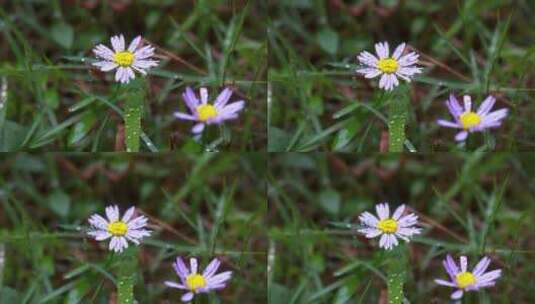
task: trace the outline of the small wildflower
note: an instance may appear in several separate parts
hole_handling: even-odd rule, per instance
[[[358,230],[360,233],[364,234],[366,238],[374,238],[380,236],[379,247],[389,250],[398,245],[397,237],[409,242],[409,238],[415,234],[419,234],[422,230],[414,227],[417,223],[418,217],[412,213],[402,216],[405,209],[405,205],[398,206],[391,218],[388,202],[376,205],[376,211],[379,218],[366,211],[359,216],[362,225],[366,227]]]
[[[465,141],[469,133],[476,132],[480,132],[486,129],[499,127],[501,124],[503,119],[507,116],[508,110],[506,108],[490,112],[496,101],[494,97],[489,95],[483,102],[478,109],[476,113],[472,111],[472,103],[470,95],[464,95],[464,110],[460,105],[453,93],[445,103],[456,122],[447,121],[442,119],[437,121],[439,125],[444,127],[462,129],[455,137],[455,141]]]
[[[187,87],[185,92],[182,95],[186,105],[192,114],[187,114],[180,112],[175,112],[174,114],[178,119],[194,121],[197,122],[192,129],[193,134],[198,134],[202,132],[207,124],[220,124],[227,120],[230,120],[238,118],[238,114],[244,107],[244,101],[241,100],[227,105],[232,93],[231,89],[225,88],[218,96],[213,104],[208,103],[208,90],[205,88],[200,88],[200,101],[190,87]]]
[[[389,53],[389,46],[388,42],[384,42],[375,44],[375,48],[378,58],[370,53],[366,51],[361,52],[357,58],[365,67],[356,70],[357,73],[363,74],[365,78],[374,78],[380,75],[379,88],[389,91],[393,90],[393,88],[399,85],[398,77],[399,77],[410,83],[412,76],[421,72],[421,68],[416,66],[419,56],[416,52],[411,52],[403,56],[402,55],[406,45],[405,43],[400,44],[395,50],[391,57]]]
[[[102,241],[111,238],[109,245],[109,250],[116,252],[121,252],[128,247],[128,240],[138,245],[143,237],[150,236],[151,232],[150,230],[143,229],[147,224],[148,219],[144,216],[132,218],[135,211],[135,207],[129,208],[121,219],[120,219],[118,206],[109,206],[105,208],[107,220],[97,214],[92,215],[89,219],[92,229],[88,233],[98,241]]]
[[[451,294],[451,299],[457,300],[460,299],[465,291],[473,291],[488,287],[494,286],[497,280],[501,275],[501,269],[494,270],[489,272],[485,272],[490,264],[491,260],[487,257],[482,258],[475,267],[472,272],[467,271],[467,267],[468,261],[466,256],[460,256],[460,270],[451,256],[447,255],[446,259],[443,262],[444,267],[450,277],[450,281],[439,279],[435,279],[435,282],[440,285],[456,288],[457,290]]]
[[[190,269],[188,270],[181,257],[177,257],[176,261],[173,265],[173,267],[180,279],[181,283],[177,283],[170,281],[166,281],[165,285],[169,287],[189,291],[180,298],[184,302],[190,302],[196,294],[209,292],[213,290],[225,289],[227,281],[231,279],[232,272],[228,271],[217,274],[215,274],[221,263],[217,258],[213,259],[207,266],[202,274],[198,274],[198,262],[196,258],[190,258]]]
[[[117,69],[115,76],[116,81],[124,84],[129,83],[130,80],[135,78],[134,70],[146,76],[146,71],[150,68],[158,65],[158,61],[152,60],[151,57],[154,56],[154,47],[149,45],[139,48],[142,38],[141,36],[136,37],[130,44],[128,48],[125,51],[125,39],[123,35],[111,37],[111,42],[113,49],[113,51],[101,43],[92,50],[98,58],[103,60],[93,63],[93,65],[99,67],[101,71],[105,72]]]

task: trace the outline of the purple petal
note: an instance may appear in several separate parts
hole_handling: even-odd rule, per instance
[[[179,119],[193,121],[197,121],[197,119],[196,117],[192,115],[179,112],[176,112],[172,114]]]
[[[219,108],[225,106],[229,100],[232,94],[232,90],[229,88],[225,88],[218,96],[215,101],[214,103],[214,107]]]
[[[493,96],[489,95],[480,106],[477,112],[478,115],[483,116],[490,112],[496,101],[496,100]]]
[[[458,141],[462,141],[466,140],[467,136],[468,136],[468,132],[466,131],[462,131],[456,134],[458,135],[455,136],[455,140]]]
[[[462,126],[461,126],[457,123],[452,122],[440,119],[438,121],[437,119],[437,124],[443,127],[454,128],[462,128]]]
[[[197,134],[201,133],[204,129],[205,128],[205,124],[203,123],[199,123],[195,125],[194,126],[192,129],[192,133]]]
[[[181,301],[185,302],[189,302],[193,299],[194,295],[192,292],[189,292],[185,294],[181,297]]]
[[[461,289],[456,291],[451,294],[451,299],[456,300],[460,299],[463,295],[463,289],[462,291]]]
[[[446,102],[446,104],[449,110],[451,115],[453,116],[455,120],[458,120],[460,115],[464,112],[458,101],[454,95],[452,94],[450,94],[449,98]]]

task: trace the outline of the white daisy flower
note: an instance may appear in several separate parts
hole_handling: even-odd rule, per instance
[[[365,78],[374,78],[381,75],[379,83],[379,88],[389,91],[393,90],[393,88],[399,85],[398,77],[399,77],[410,83],[412,76],[422,72],[420,68],[416,66],[419,55],[415,52],[411,52],[403,56],[402,55],[406,45],[405,43],[400,44],[395,50],[390,58],[389,47],[388,42],[384,42],[375,44],[375,48],[378,58],[366,51],[361,52],[357,57],[357,58],[364,67],[356,70],[357,73],[363,74]]]
[[[397,237],[409,242],[409,238],[416,234],[421,234],[421,229],[414,227],[417,223],[418,217],[413,213],[403,216],[402,216],[405,209],[405,205],[398,206],[391,218],[388,202],[376,205],[376,209],[379,219],[370,213],[366,212],[362,213],[359,217],[361,224],[366,227],[358,230],[358,232],[364,234],[366,238],[374,238],[380,236],[379,247],[389,250],[398,245]]]
[[[120,219],[118,206],[109,206],[105,209],[107,220],[97,214],[91,216],[88,221],[92,227],[88,234],[94,237],[98,241],[102,241],[111,238],[109,245],[109,250],[116,252],[121,252],[129,246],[127,240],[139,246],[142,237],[150,236],[151,232],[150,230],[142,229],[147,225],[148,219],[144,216],[132,217],[135,211],[135,207],[131,207],[125,212],[124,216]]]
[[[103,60],[93,63],[94,66],[99,67],[101,71],[105,72],[117,69],[115,76],[116,81],[124,84],[129,83],[130,80],[135,78],[134,70],[146,76],[146,71],[150,68],[158,65],[158,61],[152,60],[151,57],[154,56],[154,47],[149,45],[139,48],[142,38],[141,36],[137,36],[130,44],[125,51],[125,40],[123,34],[111,37],[111,42],[113,49],[113,51],[101,43],[92,50],[98,58]]]

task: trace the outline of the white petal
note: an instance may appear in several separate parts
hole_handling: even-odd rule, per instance
[[[378,221],[378,220],[375,216],[368,212],[364,212],[359,216],[359,220],[360,220],[362,224],[372,227],[377,227]]]
[[[383,74],[380,79],[379,83],[379,87],[380,89],[384,89],[387,90],[387,88],[388,74]]]
[[[392,56],[394,59],[399,60],[399,59],[403,52],[406,44],[404,43],[402,43],[396,48]]]
[[[362,228],[364,229],[360,229],[357,231],[365,235],[365,237],[368,238],[374,238],[378,236],[382,233],[379,229],[373,228]]]
[[[132,207],[128,209],[125,213],[122,218],[122,221],[126,223],[130,220],[135,211],[135,207]]]
[[[392,217],[393,219],[397,221],[398,219],[399,221],[399,219],[403,213],[405,209],[405,205],[403,204],[401,205],[397,208],[396,209]]]
[[[379,242],[379,247],[387,249],[386,244],[388,240],[388,235],[386,234],[382,234],[382,235]]]
[[[93,49],[94,54],[98,57],[102,58],[108,61],[113,61],[113,55],[114,55],[113,51],[104,45],[100,44]]]
[[[110,206],[106,207],[105,211],[109,222],[114,222],[118,220],[119,218],[119,210],[117,205],[113,205],[115,206]]]
[[[104,230],[106,230],[109,224],[109,222],[104,219],[104,218],[97,214],[95,214],[91,216],[88,221],[91,225],[97,228]]]
[[[122,35],[110,37],[112,38],[111,39],[112,46],[115,52],[120,52],[124,51],[125,45],[125,40],[123,35],[121,34]]]
[[[389,55],[389,46],[387,42],[382,43],[380,42],[376,44],[375,43],[375,48],[376,52],[380,59],[383,59],[388,57]]]
[[[382,203],[384,204],[377,204],[376,207],[376,211],[378,215],[380,220],[384,220],[389,218],[390,214],[389,205],[386,203]]]
[[[129,51],[133,53],[137,48],[142,38],[141,36],[137,36],[130,44],[128,48],[128,52]]]
[[[362,64],[367,65],[371,67],[375,67],[376,69],[378,60],[374,55],[366,51],[362,51],[357,57],[357,58]]]

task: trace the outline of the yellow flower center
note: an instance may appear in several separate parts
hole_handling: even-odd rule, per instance
[[[192,291],[196,291],[198,289],[202,288],[206,286],[206,281],[204,277],[202,275],[198,274],[191,274],[187,276],[186,281],[187,288]]]
[[[459,288],[463,289],[475,283],[476,283],[476,279],[474,275],[470,272],[461,272],[456,275],[456,281]]]
[[[134,60],[134,54],[128,51],[122,51],[124,52],[119,52],[114,54],[113,56],[114,62],[123,67],[131,66]]]
[[[398,63],[396,59],[392,58],[383,58],[385,59],[380,59],[378,62],[378,69],[384,73],[390,74],[396,72],[398,68]]]
[[[397,230],[397,222],[393,219],[389,218],[391,219],[380,220],[378,224],[378,229],[382,231],[384,233],[395,233]]]
[[[463,113],[460,117],[460,121],[464,129],[467,130],[480,124],[481,122],[481,118],[477,113],[469,111]]]
[[[108,232],[113,235],[116,236],[124,236],[127,232],[128,228],[127,224],[121,221],[116,221],[114,222],[109,224],[107,228]]]
[[[215,107],[213,105],[209,104],[203,104],[199,106],[196,109],[198,115],[198,119],[203,122],[207,121],[208,119],[213,118],[217,116],[217,111]]]

